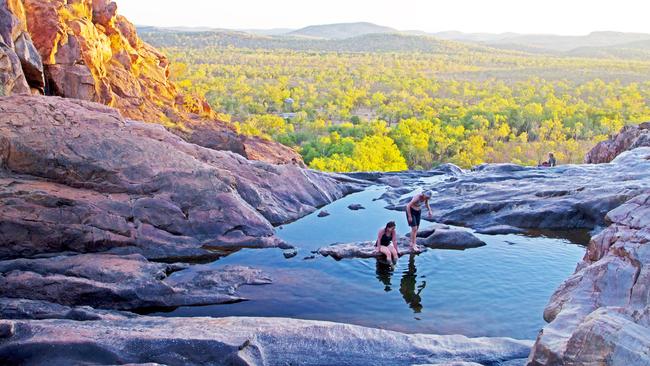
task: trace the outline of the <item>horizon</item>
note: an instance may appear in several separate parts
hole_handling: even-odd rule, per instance
[[[315,2],[308,3],[295,0],[278,0],[271,2],[256,0],[245,0],[225,4],[202,0],[186,0],[181,8],[175,0],[117,0],[119,12],[137,25],[170,28],[184,27],[241,30],[300,29],[306,26],[365,22],[393,28],[400,31],[421,31],[432,33],[455,31],[465,33],[487,33],[491,34],[512,33],[535,35],[583,36],[595,32],[650,33],[650,25],[644,17],[650,9],[650,5],[632,0],[620,0],[614,5],[605,0],[588,1],[580,0],[569,2],[558,0],[520,2],[515,0],[497,0],[487,4],[479,0],[463,0],[455,2],[434,3],[422,0],[405,0],[398,6],[390,0],[347,2],[343,0],[333,0],[327,3]]]

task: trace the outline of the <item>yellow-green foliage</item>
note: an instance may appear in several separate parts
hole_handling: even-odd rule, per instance
[[[380,136],[376,135],[366,137],[356,144],[350,157],[339,154],[335,154],[329,157],[319,158],[315,158],[310,164],[310,168],[321,170],[339,172],[364,171],[402,171],[408,168],[406,162],[393,140],[386,136]]]
[[[457,50],[453,53],[358,53],[261,50],[209,47],[166,50],[177,64],[172,69],[172,77],[188,92],[205,96],[213,108],[220,113],[231,116],[242,133],[273,139],[299,150],[307,164],[316,169],[339,171],[362,170],[399,170],[405,167],[427,169],[437,164],[451,162],[467,167],[485,162],[510,162],[533,165],[546,159],[548,152],[554,152],[560,163],[581,163],[586,151],[597,142],[615,133],[625,124],[650,120],[650,60],[589,59],[532,55],[510,52]],[[283,113],[295,113],[289,121],[280,117]],[[377,144],[377,150],[369,149],[369,143]]]

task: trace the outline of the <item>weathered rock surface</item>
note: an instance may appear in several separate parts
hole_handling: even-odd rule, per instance
[[[0,319],[31,319],[35,320],[42,319],[67,319],[79,321],[104,320],[131,318],[138,316],[132,313],[95,309],[89,306],[71,307],[45,301],[13,298],[0,298]]]
[[[127,310],[148,307],[165,307],[227,303],[245,300],[234,293],[238,287],[245,284],[252,285],[267,284],[272,282],[261,271],[239,266],[227,266],[216,270],[206,266],[195,266],[183,270],[168,277],[168,273],[178,268],[171,265],[148,262],[145,258],[139,255],[121,256],[102,254],[82,254],[78,255],[38,259],[19,259],[0,262],[0,297],[16,298],[46,301],[67,306],[90,306],[100,308]]]
[[[475,229],[477,233],[488,235],[495,235],[516,234],[521,234],[526,232],[525,230],[515,227],[507,225],[497,225],[491,226]]]
[[[294,164],[304,166],[300,155],[286,146],[254,137],[239,136],[230,124],[218,120],[205,98],[182,94],[169,78],[170,64],[166,57],[138,37],[134,26],[125,18],[117,14],[116,2],[105,0],[1,0],[0,5],[0,96],[13,94],[40,93],[97,102],[116,108],[127,118],[166,125],[186,140],[212,149],[232,151],[252,160],[258,160],[276,164]]]
[[[432,234],[424,238],[418,238],[417,243],[433,249],[446,249],[463,250],[471,248],[476,248],[487,245],[485,243],[469,232],[456,229],[436,229]]]
[[[16,93],[30,93],[31,89],[42,93],[44,87],[43,66],[41,58],[33,43],[27,28],[26,14],[21,0],[0,0],[0,85],[1,95],[8,95]]]
[[[67,320],[48,320],[34,321],[26,320],[0,321],[1,324],[15,330],[0,343],[0,358],[10,364],[48,365],[77,363],[104,365],[134,363],[156,363],[170,365],[285,365],[289,364],[312,365],[406,365],[439,363],[462,361],[490,364],[525,357],[529,351],[531,342],[502,338],[469,338],[462,336],[413,335],[329,322],[266,318],[168,318],[140,317],[133,319],[78,322]]]
[[[12,258],[65,251],[96,252],[114,249],[123,253],[138,252],[149,258],[164,259],[215,255],[211,248],[287,246],[273,236],[273,226],[296,219],[359,188],[346,177],[344,182],[332,176],[291,165],[276,166],[247,160],[236,154],[203,148],[186,142],[156,125],[124,121],[115,110],[93,103],[49,97],[11,96],[0,100],[0,258]]]
[[[469,232],[457,229],[447,229],[439,228],[435,229],[429,236],[422,238],[418,237],[417,242],[418,245],[434,249],[451,249],[462,250],[471,248],[475,248],[486,245],[484,242],[477,238]],[[348,258],[364,258],[383,257],[383,253],[377,252],[374,241],[365,241],[363,242],[335,244],[318,249],[318,253],[324,256],[330,256],[337,260]],[[410,247],[410,240],[406,237],[398,237],[398,255],[414,253]]]
[[[413,190],[417,188],[425,188],[436,192],[431,201],[434,221],[453,225],[466,226],[478,229],[506,225],[523,229],[537,228],[544,229],[556,229],[593,228],[606,226],[605,214],[650,187],[650,147],[642,147],[620,154],[611,164],[589,165],[567,165],[549,169],[523,167],[509,164],[494,164],[481,166],[472,171],[435,184],[411,186]],[[403,210],[411,197],[388,199],[388,209]],[[423,219],[428,219],[427,215],[423,215]]]
[[[319,212],[317,216],[321,218],[324,217],[330,216],[330,213],[328,211],[324,210],[323,210]]]
[[[376,250],[375,241],[365,241],[363,242],[349,243],[335,244],[318,249],[318,253],[323,256],[329,256],[337,260],[349,258],[372,258],[376,257],[379,258],[385,255]],[[410,247],[410,241],[403,237],[398,238],[398,254],[401,256],[407,254],[413,253]]]
[[[425,229],[421,229],[417,232],[416,237],[421,238],[426,238],[432,235],[436,230],[441,229],[450,229],[450,226],[436,223],[428,225]],[[411,234],[410,232],[406,234],[406,237],[410,238]]]
[[[529,365],[650,365],[650,192],[638,196],[606,215],[613,224],[593,238],[583,261],[579,264],[575,274],[565,281],[552,297],[544,313],[544,319],[551,323],[543,329],[529,358]]]
[[[611,138],[599,143],[586,154],[585,163],[594,164],[609,163],[623,152],[640,147],[650,147],[650,122],[646,122],[638,125],[632,125],[624,127],[620,132]]]

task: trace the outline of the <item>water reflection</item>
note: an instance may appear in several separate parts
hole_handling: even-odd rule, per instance
[[[391,285],[391,278],[394,271],[394,266],[388,262],[382,259],[377,259],[376,264],[376,276],[379,281],[385,286],[383,291],[389,292],[392,290]]]
[[[417,286],[417,269],[415,265],[415,255],[411,254],[409,257],[409,261],[407,270],[403,272],[400,284],[400,292],[408,305],[416,313],[420,313],[423,307],[421,303],[422,301],[420,294],[426,286],[426,281],[423,281]]]
[[[419,313],[423,310],[422,299],[420,295],[426,286],[426,281],[422,281],[418,284],[417,268],[415,264],[416,254],[410,254],[408,260],[408,265],[406,270],[402,274],[399,291],[407,305],[412,309],[414,313]],[[376,278],[385,286],[384,291],[388,292],[392,291],[392,285],[391,280],[394,273],[394,267],[384,260],[378,259],[376,263]]]

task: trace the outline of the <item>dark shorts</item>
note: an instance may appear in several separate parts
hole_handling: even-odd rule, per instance
[[[412,219],[410,223],[409,221],[409,226],[412,227],[418,227],[420,226],[421,218],[421,210],[416,210],[412,208],[410,208],[411,217]],[[407,215],[407,222],[408,220],[408,213]]]

